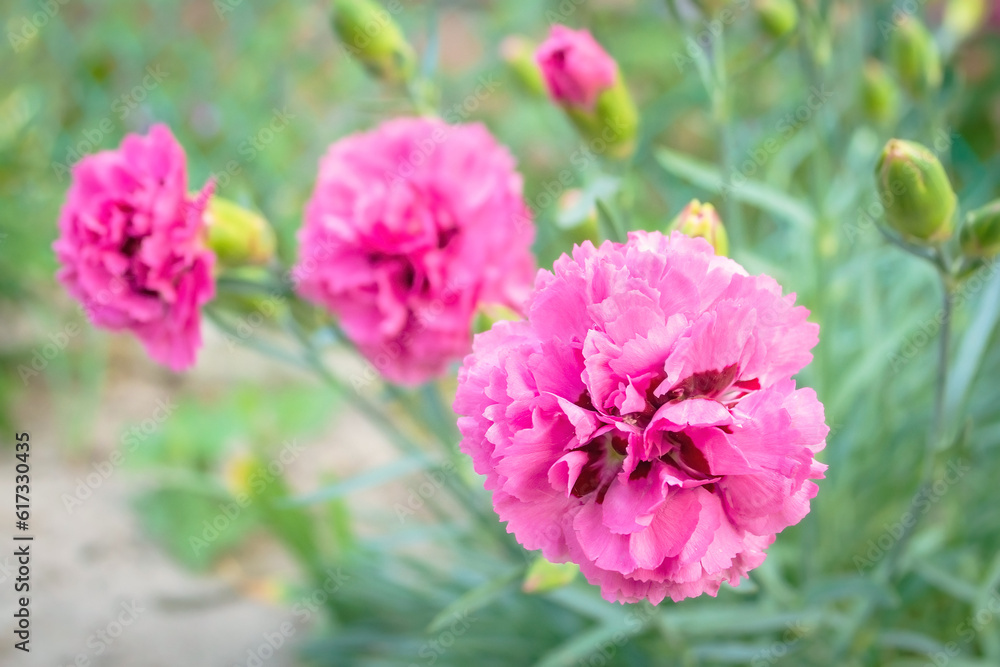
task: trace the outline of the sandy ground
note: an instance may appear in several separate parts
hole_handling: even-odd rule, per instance
[[[206,667],[261,665],[284,667],[296,664],[295,645],[310,633],[309,620],[295,617],[290,609],[267,594],[269,582],[296,580],[297,570],[280,548],[265,537],[220,562],[207,576],[190,573],[144,535],[128,502],[141,483],[129,469],[115,470],[80,506],[69,512],[61,499],[113,451],[122,429],[147,417],[157,398],[176,392],[178,382],[151,366],[132,342],[116,336],[113,347],[115,376],[108,381],[91,423],[95,432],[84,436],[85,451],[69,453],[58,437],[67,427],[42,382],[32,386],[20,404],[17,429],[30,431],[32,444],[31,587],[31,651],[27,655],[13,648],[14,579],[17,565],[12,546],[13,520],[1,531],[0,580],[4,638],[0,645],[0,664],[5,666]],[[333,414],[327,433],[304,444],[306,449],[291,466],[290,478],[301,491],[315,488],[324,471],[336,470],[342,478],[393,459],[395,454],[372,427],[349,409]],[[262,384],[290,379],[288,372],[248,351],[231,351],[219,337],[210,335],[198,368],[181,382],[224,386],[235,379],[259,379]],[[406,492],[405,484],[396,488],[369,490],[352,499],[352,503],[376,503],[387,509]],[[0,465],[0,498],[13,499],[14,454],[6,447]]]

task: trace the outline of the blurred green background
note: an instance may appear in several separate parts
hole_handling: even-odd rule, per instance
[[[442,110],[461,105],[483,80],[500,84],[463,118],[485,123],[518,159],[538,227],[536,249],[542,267],[571,247],[573,215],[558,206],[567,179],[588,194],[610,195],[616,213],[630,228],[662,229],[692,197],[716,204],[730,232],[732,256],[753,273],[768,272],[810,309],[822,329],[814,363],[799,376],[825,402],[831,433],[823,459],[830,467],[809,517],[780,535],[752,580],[718,595],[658,607],[610,605],[581,579],[545,591],[523,592],[524,571],[534,558],[507,536],[458,450],[447,414],[438,423],[426,415],[451,403],[448,386],[411,393],[375,386],[367,398],[401,415],[400,428],[419,443],[428,435],[415,414],[452,441],[448,452],[395,454],[352,400],[216,334],[208,339],[204,368],[180,377],[151,366],[130,338],[94,331],[55,282],[51,242],[75,155],[115,147],[124,135],[165,121],[187,151],[193,188],[215,174],[219,194],[261,211],[278,230],[280,255],[288,263],[320,155],[332,140],[412,110],[406,96],[372,81],[334,42],[326,4],[231,0],[168,2],[11,0],[1,9],[5,40],[0,62],[0,425],[45,435],[39,515],[76,516],[67,495],[115,451],[125,452],[123,471],[89,490],[113,499],[135,520],[130,530],[207,588],[228,581],[231,596],[267,602],[279,629],[286,620],[297,630],[262,657],[267,634],[237,622],[210,639],[230,651],[183,664],[286,664],[331,665],[1000,665],[1000,386],[1000,277],[985,269],[966,284],[956,315],[945,413],[950,447],[937,463],[941,483],[917,494],[931,415],[938,288],[933,269],[885,242],[866,211],[876,200],[872,171],[885,140],[897,136],[933,146],[948,169],[964,212],[1000,196],[1000,40],[983,18],[963,27],[960,19],[980,2],[800,1],[790,30],[762,19],[761,3],[742,0],[704,4],[610,0],[523,2],[408,2],[395,15],[440,87]],[[630,170],[604,168],[556,107],[521,84],[499,56],[501,39],[515,33],[540,42],[553,22],[589,28],[618,62],[642,113],[641,142]],[[916,98],[900,87],[890,65],[883,106],[866,97],[863,75],[868,60],[885,61],[894,23],[911,9],[932,28],[944,65],[941,89]],[[290,437],[311,446],[287,468],[201,547],[192,542],[280,456]],[[51,656],[68,664],[100,621],[81,613],[69,620],[87,626]],[[106,653],[124,664],[157,664],[126,636]],[[152,406],[144,397],[165,397],[176,404],[166,419],[143,428]],[[165,622],[156,632],[181,645],[199,630]],[[897,541],[898,524],[907,510],[921,516],[912,538]],[[292,556],[272,571],[260,554],[261,542]],[[100,566],[82,558],[64,563],[63,576]],[[134,451],[125,436],[138,425],[142,434]],[[108,489],[128,481],[122,501]],[[85,597],[64,604],[88,608]],[[358,363],[341,354],[332,364]]]

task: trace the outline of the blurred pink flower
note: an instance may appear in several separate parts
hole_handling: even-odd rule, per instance
[[[477,305],[493,303],[520,310],[530,292],[535,263],[529,248],[535,232],[522,196],[522,180],[515,170],[515,159],[479,124],[450,126],[437,119],[411,118],[390,121],[370,132],[352,135],[333,144],[322,159],[317,184],[305,211],[305,223],[299,233],[300,257],[293,274],[299,294],[336,313],[347,336],[386,378],[400,384],[418,384],[442,373],[449,362],[458,360],[471,349],[471,325]]]
[[[608,601],[659,603],[666,595],[676,601],[705,593],[715,596],[723,580],[734,584],[765,559],[765,550],[778,532],[804,518],[826,466],[814,460],[827,435],[823,407],[811,389],[797,389],[790,376],[809,363],[819,327],[806,321],[808,313],[769,276],[750,277],[735,261],[715,256],[705,239],[634,231],[626,244],[583,245],[555,262],[554,273],[539,271],[525,322],[500,322],[477,338],[460,372],[455,408],[465,451],[485,478],[500,519],[527,549],[539,549],[550,562],[574,561]]]
[[[600,93],[614,84],[618,73],[617,64],[594,39],[587,30],[576,31],[561,25],[553,25],[547,39],[538,47],[535,56],[551,96],[557,103],[572,105],[592,110]]]
[[[194,198],[187,191],[186,157],[182,148],[165,125],[155,125],[146,136],[127,135],[119,148],[83,157],[74,167],[72,181],[59,221],[60,235],[52,246],[62,266],[56,277],[81,304],[94,324],[112,330],[128,330],[137,335],[152,358],[178,372],[192,366],[201,343],[200,307],[214,297],[213,253],[206,248],[203,213],[213,185],[209,184]]]

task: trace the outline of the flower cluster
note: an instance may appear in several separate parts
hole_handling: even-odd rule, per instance
[[[822,406],[811,389],[798,389],[790,377],[810,361],[819,330],[769,276],[750,277],[736,262],[715,255],[705,240],[634,231],[626,244],[605,243],[598,248],[587,242],[556,262],[553,272],[539,271],[525,321],[500,323],[478,337],[461,370],[455,406],[466,452],[492,492],[496,512],[526,549],[540,549],[549,561],[574,561],[611,602],[679,600],[704,593],[715,595],[724,580],[734,585],[762,560],[776,533],[804,518],[825,466],[814,459],[827,433]]]

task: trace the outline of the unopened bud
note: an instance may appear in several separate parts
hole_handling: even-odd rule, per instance
[[[634,152],[639,119],[637,110],[616,63],[586,30],[575,31],[560,25],[554,25],[547,39],[536,51],[535,57],[552,100],[561,106],[573,121],[581,135],[592,144],[596,152],[602,152],[613,158],[626,159]]]
[[[876,167],[876,177],[878,193],[885,207],[885,217],[887,224],[908,239],[933,242],[945,240],[951,236],[953,229],[953,216],[957,203],[957,199],[944,168],[935,155],[927,148],[917,143],[893,138],[886,144]]]
[[[500,321],[518,321],[524,319],[522,315],[505,305],[498,303],[485,303],[479,305],[476,311],[473,325],[474,333],[480,333],[490,330],[494,324]]]
[[[267,263],[274,256],[276,243],[274,233],[271,227],[263,217],[232,202],[214,195],[210,200],[205,215],[205,219],[208,231],[208,244],[224,268]]]
[[[522,585],[522,590],[527,593],[541,593],[561,588],[571,583],[579,573],[579,566],[574,563],[552,563],[543,557],[537,557],[529,567]]]
[[[692,200],[671,223],[670,230],[675,230],[693,238],[704,238],[711,244],[717,255],[728,256],[728,237],[721,220],[713,205],[709,203],[702,204],[699,200]]]
[[[987,4],[985,0],[949,0],[945,10],[943,24],[950,33],[954,34],[958,41],[963,40],[977,30],[983,22],[987,12]]]
[[[861,93],[863,108],[867,116],[874,122],[878,124],[887,124],[896,118],[899,105],[899,91],[895,82],[882,64],[876,60],[869,60],[865,65],[863,72]]]
[[[539,68],[534,58],[534,52],[535,46],[525,37],[518,35],[510,35],[503,39],[500,46],[500,55],[510,68],[516,79],[524,88],[529,93],[536,96],[546,96],[546,86]]]
[[[559,198],[557,205],[556,225],[565,233],[568,242],[575,244],[581,244],[587,239],[599,245],[598,214],[593,197],[586,196],[584,192],[579,189],[573,188],[565,191]]]
[[[968,214],[960,232],[960,239],[962,252],[969,257],[982,258],[988,258],[1000,253],[1000,200],[995,200],[989,204]]]
[[[775,38],[780,38],[791,32],[796,28],[799,16],[797,7],[793,0],[756,0],[755,7],[759,21],[766,32]]]
[[[891,33],[889,47],[890,60],[904,88],[913,96],[919,98],[935,90],[940,86],[942,78],[942,70],[939,51],[930,32],[919,20],[905,13],[899,18],[896,26]]]
[[[400,83],[408,81],[416,69],[416,56],[402,31],[386,9],[373,0],[333,0],[333,27],[342,44],[352,56],[359,60],[374,77],[390,83]]]

